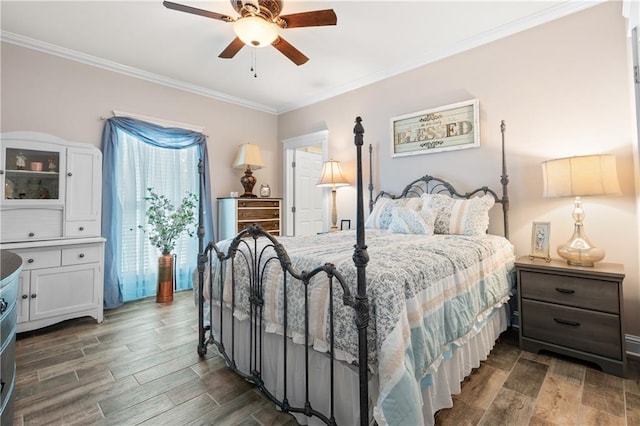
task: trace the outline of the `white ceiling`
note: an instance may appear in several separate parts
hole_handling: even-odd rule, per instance
[[[280,31],[283,37],[311,59],[299,68],[271,46],[255,50],[246,46],[232,59],[221,59],[217,56],[234,38],[232,24],[165,8],[160,1],[13,1],[1,0],[0,4],[2,40],[231,102],[274,113],[281,113],[333,96],[436,60],[592,6],[598,2],[570,1],[331,1],[284,0],[283,14],[332,8],[338,16],[337,26],[294,28]],[[176,2],[237,17],[229,1],[173,0]],[[252,53],[256,53],[257,79],[251,71]]]

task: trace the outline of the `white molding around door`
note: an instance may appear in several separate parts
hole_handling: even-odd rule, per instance
[[[322,150],[322,161],[328,160],[328,130],[322,130],[316,132],[295,137],[282,140],[283,148],[283,157],[284,195],[283,203],[284,207],[284,215],[283,213],[284,225],[283,227],[285,235],[294,235],[294,223],[292,210],[294,203],[295,179],[291,165],[294,159],[295,150],[304,147],[316,145],[320,145]],[[323,217],[323,229],[328,229],[329,196],[326,190],[323,199],[324,212]]]

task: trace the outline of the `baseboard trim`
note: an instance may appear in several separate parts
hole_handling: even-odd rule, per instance
[[[625,336],[626,352],[628,356],[632,356],[640,359],[640,336],[631,335],[627,333]]]

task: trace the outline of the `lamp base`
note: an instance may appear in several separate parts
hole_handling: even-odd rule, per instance
[[[252,191],[256,183],[256,179],[253,175],[252,170],[248,166],[240,180],[245,192],[239,197],[244,198],[257,198],[257,195],[253,194]]]
[[[576,223],[574,229],[574,233],[569,241],[557,247],[557,251],[560,257],[566,260],[569,265],[593,267],[595,262],[601,261],[605,257],[605,253],[604,249],[596,247],[591,243],[585,234],[583,228],[582,223]]]

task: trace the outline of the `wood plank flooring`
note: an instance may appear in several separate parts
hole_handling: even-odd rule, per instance
[[[276,411],[273,405],[250,385],[228,370],[211,348],[204,360],[197,356],[197,315],[191,291],[176,293],[173,303],[157,304],[153,298],[125,304],[122,308],[105,311],[105,321],[100,325],[90,318],[73,320],[37,331],[19,334],[16,346],[17,380],[14,425],[33,425],[296,425],[293,417]],[[640,425],[640,362],[631,360],[627,379],[611,376],[581,362],[549,354],[533,354],[520,351],[514,333],[506,332],[486,361],[464,381],[461,394],[454,396],[454,408],[440,411],[436,417],[436,425]]]

